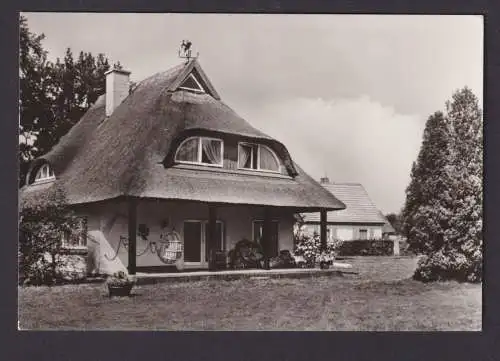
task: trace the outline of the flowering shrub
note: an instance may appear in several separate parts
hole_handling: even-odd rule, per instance
[[[313,268],[317,263],[324,262],[332,263],[335,258],[338,248],[344,243],[340,240],[335,240],[328,242],[325,250],[321,251],[321,244],[319,235],[316,234],[312,237],[302,234],[301,234],[296,241],[294,252],[294,255],[304,259],[304,266],[308,268]]]

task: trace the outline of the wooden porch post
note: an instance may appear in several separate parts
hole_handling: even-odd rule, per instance
[[[272,225],[271,210],[269,207],[265,207],[264,212],[264,216],[262,234],[262,246],[264,254],[264,269],[270,270],[269,257],[269,252],[271,240],[271,227]]]
[[[325,209],[321,209],[320,214],[320,244],[321,250],[326,250],[327,244],[327,212]]]
[[[207,234],[208,256],[208,262],[209,270],[215,270],[216,266],[215,261],[216,261],[215,256],[215,252],[217,247],[216,232],[217,209],[215,205],[209,205],[208,225]]]
[[[136,246],[137,224],[137,200],[134,198],[129,198],[127,204],[128,202],[128,273],[133,276],[136,272]]]

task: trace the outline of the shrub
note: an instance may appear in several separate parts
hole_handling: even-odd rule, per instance
[[[264,257],[264,253],[261,246],[258,242],[253,242],[246,239],[241,239],[243,240],[238,241],[233,249],[229,251],[228,258],[229,256],[229,267],[234,269],[245,268],[261,268]]]
[[[393,240],[351,240],[353,241],[344,242],[338,250],[338,254],[341,256],[388,256],[393,255]]]
[[[270,259],[270,267],[273,268],[294,268],[296,267],[296,263],[294,258],[290,252],[289,250],[281,250],[278,256]]]
[[[422,256],[418,263],[417,269],[414,274],[413,279],[425,282],[440,281],[455,280],[461,282],[482,282],[482,270],[481,259],[474,260],[465,256],[461,253],[454,250],[450,250],[446,251],[440,250],[428,256]]]
[[[304,257],[305,267],[312,268],[320,261],[332,262],[335,258],[337,251],[343,242],[340,240],[333,240],[332,242],[328,242],[325,250],[321,250],[321,244],[319,235],[315,234],[313,237],[303,234],[299,234],[295,243],[294,254],[295,256]]]
[[[23,200],[20,205],[19,240],[18,254],[19,270],[19,283],[38,285],[43,284],[50,285],[62,280],[65,267],[72,261],[66,257],[61,257],[61,246],[62,234],[66,233],[70,236],[74,236],[76,232],[80,232],[79,225],[80,219],[69,209],[64,192],[60,189],[55,187],[33,200]]]

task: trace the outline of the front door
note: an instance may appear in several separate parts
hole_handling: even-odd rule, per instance
[[[260,220],[254,220],[253,223],[253,240],[261,244],[267,255],[267,256],[272,257],[278,256],[279,248],[278,250],[279,228],[279,223],[275,220],[271,221],[271,227],[269,237],[270,235],[270,239],[264,244],[262,239],[263,231],[263,226],[264,222]]]
[[[203,268],[208,266],[208,244],[207,240],[208,222],[203,220],[190,220],[184,222],[184,262],[186,266],[201,267]],[[217,249],[224,249],[224,243],[223,224],[221,221],[217,221],[216,229]]]

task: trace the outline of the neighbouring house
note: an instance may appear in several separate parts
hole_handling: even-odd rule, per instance
[[[346,205],[345,209],[327,213],[327,239],[340,239],[344,241],[389,239],[389,235],[396,233],[394,229],[370,198],[364,187],[359,183],[343,183],[332,182],[326,177],[320,179],[321,185],[332,194]],[[305,231],[309,233],[320,232],[320,213],[305,213],[303,217]],[[398,253],[399,247],[396,251],[396,245],[393,250]]]
[[[66,249],[87,252],[88,272],[110,273],[127,269],[130,274],[138,272],[163,272],[186,269],[214,269],[217,255],[229,250],[241,239],[259,240],[268,258],[277,255],[279,250],[292,249],[295,213],[320,212],[325,226],[327,212],[344,209],[345,205],[330,192],[309,176],[293,161],[285,145],[253,127],[224,103],[197,60],[193,58],[175,67],[147,78],[130,90],[129,71],[114,69],[106,73],[106,91],[50,152],[33,161],[21,194],[25,201],[36,202],[38,195],[60,187],[65,191],[68,201],[85,222],[85,232],[77,239],[63,240]],[[326,232],[320,237],[326,245]]]

